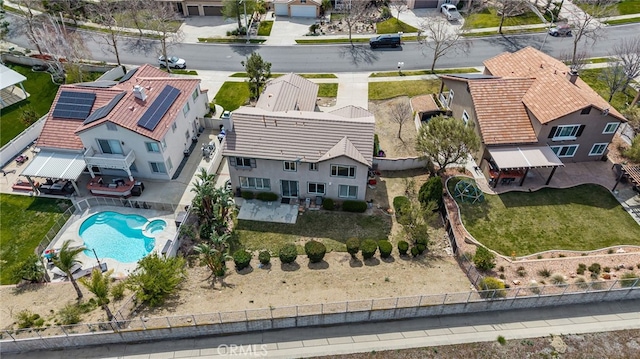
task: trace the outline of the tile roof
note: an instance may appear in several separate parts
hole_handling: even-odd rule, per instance
[[[286,111],[290,110],[307,111],[314,111],[316,104],[319,85],[294,73],[289,73],[268,82],[258,100],[255,107],[270,111]]]
[[[87,84],[79,85],[64,85],[60,87],[51,107],[54,109],[61,91],[79,91],[96,93],[96,100],[92,108],[92,112],[105,105],[122,91],[126,91],[126,95],[112,110],[107,116],[99,120],[83,125],[81,120],[75,120],[54,118],[51,110],[48,116],[37,144],[38,147],[62,148],[67,149],[82,149],[83,145],[77,133],[102,124],[108,121],[152,139],[159,141],[163,138],[173,122],[200,82],[200,79],[192,79],[172,77],[165,72],[145,63],[131,78],[110,88],[93,87],[87,87]],[[157,97],[165,85],[170,85],[180,90],[181,93],[153,131],[145,129],[136,124],[140,118]],[[145,101],[138,100],[133,94],[133,88],[136,84],[143,87],[147,96]]]
[[[427,95],[421,95],[412,97],[410,100],[412,108],[416,113],[436,111],[440,111],[440,108],[434,99],[434,94],[429,94]]]
[[[560,61],[531,47],[527,47],[513,53],[506,52],[484,61],[485,67],[492,75],[506,77],[535,78],[535,82],[523,98],[524,104],[539,121],[544,124],[587,107],[592,106],[600,110],[609,109],[609,115],[621,121],[625,121],[623,116],[592,89],[579,77],[573,85],[567,78],[568,67]]]
[[[336,113],[294,111],[278,112],[266,111],[260,108],[248,107],[242,107],[232,112],[233,130],[227,133],[226,142],[223,152],[224,156],[248,156],[258,158],[280,160],[295,160],[301,158],[301,162],[317,162],[321,160],[343,155],[349,156],[355,160],[371,165],[375,122],[373,114],[367,112],[368,116],[353,118],[342,116]],[[359,116],[365,113],[358,110]]]

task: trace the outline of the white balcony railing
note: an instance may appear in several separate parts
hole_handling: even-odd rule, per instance
[[[84,159],[87,166],[94,166],[102,168],[127,170],[132,165],[135,160],[135,155],[133,151],[129,151],[126,155],[97,153],[95,151],[93,148],[88,148],[84,155]]]

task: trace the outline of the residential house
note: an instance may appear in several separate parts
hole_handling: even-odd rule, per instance
[[[23,172],[25,176],[45,177],[76,180],[82,171],[88,171],[92,177],[98,174],[128,177],[130,181],[141,178],[170,180],[185,156],[200,128],[199,120],[209,110],[207,92],[200,90],[200,79],[170,77],[167,73],[149,65],[144,65],[129,72],[118,81],[103,81],[65,85],[60,86],[36,145],[40,152]]]
[[[448,92],[440,92],[440,102],[452,112],[453,116],[475,126],[483,145],[480,152],[474,156],[487,176],[494,180],[494,184],[518,180],[522,184],[529,168],[561,166],[567,162],[595,161],[602,160],[607,148],[620,124],[626,120],[620,113],[602,98],[562,62],[531,47],[527,47],[514,53],[503,53],[484,62],[485,68],[484,74],[442,75],[442,86],[447,88]],[[552,178],[553,170],[547,182]]]
[[[176,11],[185,16],[222,16],[222,10],[224,6],[223,0],[157,0],[155,1],[167,2],[172,4],[176,10]]]
[[[373,142],[375,122],[373,114],[361,107],[349,106],[329,112],[318,112],[316,104],[318,85],[297,75],[290,73],[269,82],[260,96],[255,107],[242,107],[234,111],[229,121],[225,126],[227,133],[223,154],[228,160],[232,187],[250,191],[273,192],[284,198],[314,198],[318,196],[342,200],[365,200],[368,172],[373,160]]]
[[[275,15],[277,16],[300,17],[315,18],[320,16],[320,12],[322,1],[320,0],[272,0]]]

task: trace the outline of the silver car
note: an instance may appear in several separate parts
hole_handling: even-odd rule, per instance
[[[168,66],[170,68],[182,69],[186,69],[186,62],[184,59],[176,57],[176,56],[169,57],[167,62],[166,60],[165,62],[165,57],[161,55],[158,59],[158,63],[160,67],[165,67],[168,61]]]

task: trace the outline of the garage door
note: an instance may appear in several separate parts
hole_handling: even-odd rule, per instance
[[[198,6],[187,6],[189,16],[200,16]]]
[[[206,16],[221,16],[222,14],[222,7],[212,6],[203,6],[204,14]]]
[[[316,16],[316,8],[315,6],[303,5],[292,5],[291,8],[291,17],[310,17],[315,18]]]
[[[284,3],[277,3],[273,5],[275,6],[274,11],[276,16],[288,16],[288,4]]]
[[[415,8],[438,8],[438,5],[439,1],[437,0],[415,0],[414,7]]]

